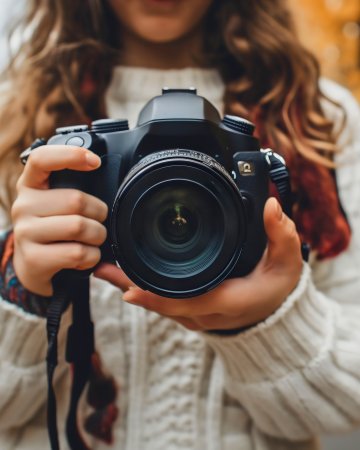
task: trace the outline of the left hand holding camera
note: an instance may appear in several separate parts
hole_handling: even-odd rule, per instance
[[[133,286],[133,284],[121,270],[110,264],[102,264],[95,272],[95,276],[106,280],[125,291],[123,299],[128,302],[171,318],[189,329],[200,331],[245,328],[264,320],[272,314],[284,301],[297,285],[301,274],[302,266],[302,259],[300,245],[300,240],[293,222],[285,215],[276,199],[270,198],[266,203],[264,211],[264,223],[268,241],[267,248],[263,256],[253,271],[245,277],[228,279],[212,290],[202,295],[186,299],[173,299],[160,296]]]

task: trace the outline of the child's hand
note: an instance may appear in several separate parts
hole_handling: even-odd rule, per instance
[[[65,268],[78,269],[85,269],[93,267],[100,259],[100,252],[99,247],[106,238],[106,229],[101,223],[107,218],[107,205],[98,198],[74,189],[49,189],[49,177],[51,172],[66,169],[85,171],[91,171],[100,166],[100,158],[92,152],[80,147],[50,145],[37,148],[31,153],[23,172],[17,183],[18,196],[12,207],[12,216],[15,242],[14,265],[17,276],[24,287],[36,294],[47,296],[52,295],[52,287],[51,280],[54,274]]]
[[[104,265],[95,273],[98,277],[106,279],[124,290],[130,288],[124,295],[124,300],[173,319],[192,330],[203,330],[232,329],[250,326],[267,318],[277,309],[296,286],[299,280],[302,268],[302,259],[300,247],[300,241],[293,222],[282,212],[279,203],[272,197],[266,203],[264,213],[264,222],[268,240],[268,246],[262,258],[252,273],[245,277],[229,279],[207,293],[190,299],[168,299],[149,292],[136,287],[131,287],[131,282],[122,272],[114,266]]]

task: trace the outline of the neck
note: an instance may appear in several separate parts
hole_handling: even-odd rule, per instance
[[[144,67],[156,69],[179,69],[189,67],[205,67],[204,59],[198,56],[203,54],[203,40],[202,33],[198,30],[192,32],[174,41],[163,43],[156,43],[145,40],[137,36],[130,32],[124,30],[121,37],[122,45],[122,51],[121,64],[126,66],[139,67]]]

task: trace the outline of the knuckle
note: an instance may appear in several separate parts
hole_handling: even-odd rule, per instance
[[[94,265],[100,262],[101,257],[101,253],[100,249],[96,248],[93,248],[92,251],[91,257],[89,262],[90,262],[91,265]]]
[[[73,259],[76,269],[87,269],[92,267],[99,262],[101,257],[101,253],[99,249],[95,247],[89,247],[79,244],[79,246],[75,246],[73,253]]]
[[[93,216],[98,222],[102,223],[106,220],[108,213],[108,208],[107,204],[94,195],[90,195],[89,200],[89,205],[94,212],[94,216]]]
[[[82,191],[78,190],[74,190],[69,194],[68,198],[68,202],[69,208],[71,212],[76,214],[80,214],[84,212],[86,206],[86,202],[85,195]]]
[[[106,227],[100,224],[100,226],[98,234],[98,244],[100,245],[104,243],[107,237],[107,231]]]
[[[19,217],[23,214],[23,205],[20,199],[18,197],[14,202],[11,208],[11,218],[13,223],[15,223]]]
[[[30,165],[35,168],[39,168],[41,164],[42,160],[42,153],[41,149],[44,147],[39,147],[31,151],[26,164],[29,165]]]
[[[84,261],[86,258],[87,250],[85,246],[81,244],[74,244],[72,248],[72,250],[69,255],[76,266],[81,266],[81,265]]]
[[[20,221],[14,224],[13,231],[15,240],[19,243],[25,239],[25,238],[28,234],[28,227],[25,221]]]
[[[101,202],[101,208],[99,208],[100,222],[104,222],[106,219],[108,215],[108,209],[109,209],[107,204],[103,202]]]
[[[82,269],[86,269],[90,268],[94,266],[99,262],[101,257],[101,253],[99,249],[94,247],[88,249],[88,253],[87,251],[86,257],[83,261],[78,267],[78,268]]]
[[[86,223],[85,219],[81,216],[75,216],[72,220],[70,227],[70,234],[74,239],[78,239],[83,236],[86,230]]]

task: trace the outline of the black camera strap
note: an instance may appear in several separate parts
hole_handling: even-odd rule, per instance
[[[47,331],[48,347],[46,359],[47,367],[48,394],[47,417],[48,434],[52,450],[60,450],[57,425],[56,398],[53,385],[54,372],[58,363],[58,350],[57,339],[62,315],[71,302],[73,306],[73,322],[68,331],[66,353],[66,359],[73,365],[73,380],[69,410],[66,423],[66,434],[69,445],[72,450],[89,450],[81,436],[77,424],[77,404],[91,373],[91,359],[94,352],[94,329],[90,314],[89,276],[79,277],[68,275],[72,271],[63,270],[54,276],[52,281],[54,294],[47,311]],[[32,150],[47,143],[45,139],[36,139],[30,146],[20,154],[20,161],[25,165]]]
[[[52,450],[60,450],[57,426],[56,399],[53,384],[53,375],[58,362],[57,339],[62,314],[70,303],[72,303],[73,324],[68,329],[66,353],[66,360],[72,364],[73,378],[69,410],[66,422],[66,434],[69,445],[72,450],[89,450],[80,434],[77,422],[77,406],[82,393],[89,378],[91,370],[91,358],[94,351],[94,329],[90,314],[89,291],[89,277],[82,278],[68,277],[65,270],[54,277],[53,281],[54,297],[49,307],[47,321],[48,348],[47,359],[48,393],[48,407],[47,418],[49,438]]]
[[[56,282],[53,282],[55,295],[48,307],[47,316],[47,331],[48,347],[46,359],[47,367],[48,393],[47,418],[48,434],[52,450],[59,450],[59,445],[57,425],[56,400],[55,393],[53,387],[53,378],[56,367],[58,363],[58,357],[57,338],[62,314],[67,307],[69,302],[66,291],[55,289]]]
[[[290,218],[292,218],[293,197],[290,181],[290,175],[288,169],[284,160],[281,156],[269,149],[262,152],[264,152],[270,167],[269,174],[271,180],[274,184],[277,190],[280,200],[282,208],[286,215]],[[310,251],[310,245],[304,242],[301,245],[301,251],[303,260],[308,262]]]
[[[275,184],[280,200],[283,210],[287,216],[291,218],[292,216],[293,197],[290,182],[290,176],[286,165],[282,157],[275,153],[270,150],[265,152],[267,160],[270,166],[269,174],[271,181]]]

